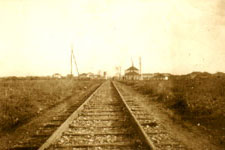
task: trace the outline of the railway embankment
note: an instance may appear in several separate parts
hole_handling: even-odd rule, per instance
[[[218,145],[225,146],[225,141],[225,103],[224,99],[225,97],[225,77],[210,76],[206,78],[199,77],[192,79],[188,78],[188,76],[181,76],[181,77],[168,80],[164,80],[158,81],[154,80],[142,81],[121,81],[121,83],[130,87],[134,90],[148,98],[148,101],[156,105],[160,105],[167,110],[169,115],[173,120],[182,123],[184,127],[188,124],[195,126],[202,130],[209,135],[209,139],[214,141]]]

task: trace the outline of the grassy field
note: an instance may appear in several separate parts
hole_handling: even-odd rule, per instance
[[[174,110],[184,118],[182,119],[190,119],[198,122],[202,122],[208,125],[212,125],[225,128],[225,76],[220,76],[207,74],[207,76],[203,76],[199,75],[192,79],[189,75],[183,76],[179,76],[173,77],[169,80],[159,81],[154,80],[142,81],[121,81],[125,84],[131,86],[135,89],[143,94],[153,97],[155,97],[155,101],[160,102],[164,104],[169,108]]]
[[[0,79],[0,130],[6,130],[17,126],[28,120],[33,117],[40,114],[45,110],[52,107],[58,103],[62,102],[66,98],[72,95],[79,94],[80,91],[85,90],[95,84],[98,84],[103,81],[96,81],[92,80],[88,81],[77,80],[61,79],[44,79],[16,78],[12,78],[8,79],[7,78],[3,79]]]

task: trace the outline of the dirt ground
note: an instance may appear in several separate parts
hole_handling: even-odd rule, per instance
[[[140,103],[143,107],[147,111],[153,116],[158,123],[163,124],[169,133],[180,140],[191,149],[196,150],[225,150],[223,146],[218,144],[216,140],[214,140],[213,135],[212,135],[207,132],[206,131],[205,127],[201,126],[201,124],[194,124],[187,121],[183,121],[176,113],[161,104],[154,101],[153,102],[154,97],[145,96],[137,92],[133,89],[132,88],[122,84],[118,84],[120,89],[122,92],[122,94],[128,94],[128,93]]]
[[[3,150],[11,148],[14,145],[21,142],[21,143],[27,139],[28,139],[33,135],[34,135],[37,130],[44,124],[48,122],[50,120],[55,116],[65,111],[69,108],[70,108],[72,104],[76,103],[81,100],[86,96],[98,86],[96,83],[95,85],[94,85],[90,87],[85,90],[81,91],[78,95],[73,95],[69,98],[64,100],[63,102],[58,104],[50,109],[44,112],[40,115],[36,117],[35,117],[25,124],[21,126],[16,129],[14,129],[9,132],[4,133],[0,133],[0,150]]]

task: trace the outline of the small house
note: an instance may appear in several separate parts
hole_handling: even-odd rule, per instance
[[[52,78],[62,78],[62,75],[58,74],[60,73],[56,73],[52,75]]]
[[[125,73],[124,78],[127,80],[139,80],[140,78],[139,70],[135,67],[132,65],[132,66],[125,70]]]

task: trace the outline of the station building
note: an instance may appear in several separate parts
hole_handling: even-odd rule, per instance
[[[138,69],[132,65],[132,66],[125,70],[125,73],[124,78],[127,80],[140,80],[140,78],[139,69]]]

